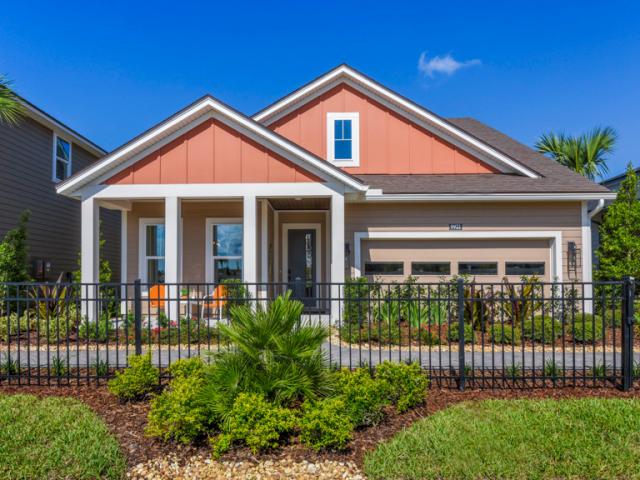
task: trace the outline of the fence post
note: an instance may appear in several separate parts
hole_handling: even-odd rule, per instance
[[[625,277],[623,285],[623,307],[622,330],[622,390],[627,391],[632,387],[633,381],[633,347],[635,315],[634,309],[635,287],[635,279],[632,277]]]
[[[135,345],[135,351],[136,355],[142,355],[142,305],[141,282],[138,278],[134,283],[134,323]]]
[[[457,282],[457,305],[458,315],[459,355],[459,390],[464,391],[466,378],[465,344],[464,305],[464,279],[458,277]]]

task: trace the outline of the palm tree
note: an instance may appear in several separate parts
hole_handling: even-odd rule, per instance
[[[610,127],[598,127],[589,132],[577,137],[553,133],[543,134],[534,146],[539,152],[549,155],[559,163],[577,172],[593,181],[597,175],[602,176],[608,172],[608,168],[606,164],[607,155],[613,151],[617,137],[615,130]]]
[[[24,107],[11,87],[12,83],[6,76],[0,74],[0,124],[15,125],[19,122],[24,112]]]

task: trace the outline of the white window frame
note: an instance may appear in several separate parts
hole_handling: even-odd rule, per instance
[[[231,218],[220,217],[222,218],[206,218],[205,251],[205,277],[206,283],[216,283],[216,279],[214,279],[214,263],[216,259],[240,259],[242,264],[244,256],[244,239],[243,242],[243,250],[241,256],[214,256],[213,251],[213,226],[223,224],[243,224],[243,218],[229,217]]]
[[[360,164],[360,143],[359,112],[327,112],[327,160],[334,165],[341,167],[358,167]],[[335,120],[351,120],[352,124],[352,157],[350,160],[338,159],[335,158],[335,148],[334,137],[335,131],[334,126]]]
[[[165,252],[165,256],[147,256],[146,251],[146,227],[156,225],[165,225],[165,219],[161,217],[159,218],[140,218],[139,223],[139,249],[138,247],[139,255],[139,272],[141,280],[144,286],[144,290],[147,290],[148,276],[147,261],[150,259],[165,259],[165,269],[166,267],[166,250]]]
[[[54,182],[58,182],[62,181],[71,176],[72,172],[73,147],[73,143],[69,139],[58,134],[54,132],[53,137],[52,167],[52,179]],[[57,142],[59,138],[69,144],[69,159],[67,163],[66,174],[65,178],[57,178],[56,171],[58,157],[57,156]],[[60,159],[64,162],[66,160]]]

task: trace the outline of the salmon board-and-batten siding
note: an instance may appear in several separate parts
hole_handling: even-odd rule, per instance
[[[175,140],[157,150],[111,177],[105,183],[109,185],[148,184],[238,183],[321,182],[319,178],[291,162],[272,152],[245,136],[216,120],[206,120]]]
[[[270,128],[322,158],[327,158],[327,112],[359,112],[360,148],[360,165],[356,167],[344,167],[345,171],[352,174],[461,174],[496,173],[495,169],[411,122],[379,103],[346,85],[341,85],[334,88],[273,123]]]
[[[462,224],[463,231],[483,231],[498,232],[521,231],[560,231],[562,235],[562,245],[563,281],[582,279],[582,264],[580,256],[577,260],[577,272],[569,274],[568,267],[568,242],[575,242],[578,249],[582,251],[581,206],[580,202],[484,202],[470,203],[464,202],[436,203],[387,203],[377,202],[375,204],[353,203],[345,205],[345,241],[351,245],[350,267],[346,270],[348,276],[354,273],[354,233],[359,232],[449,232],[449,224]],[[538,257],[541,243],[537,241],[535,245],[522,244],[521,249],[532,251],[532,261]],[[517,248],[508,248],[514,259],[523,260],[522,252]],[[503,252],[496,252],[495,260],[504,264],[505,260],[512,260]],[[502,275],[494,277],[482,277],[482,280],[499,281]],[[398,261],[404,261],[405,254],[398,248]],[[387,248],[386,259],[390,261],[393,248]],[[420,277],[425,281],[433,281],[433,277]],[[451,237],[455,238],[456,231],[451,231]],[[363,253],[362,262],[366,259]],[[403,246],[401,241],[397,246]],[[482,261],[483,257],[475,261]]]
[[[21,212],[27,208],[32,212],[28,227],[28,241],[30,261],[40,259],[51,262],[51,268],[47,280],[56,280],[61,273],[78,269],[77,261],[80,248],[80,202],[57,194],[55,190],[56,182],[52,181],[53,145],[53,131],[29,117],[24,117],[18,126],[12,127],[0,124],[0,209],[0,239],[11,229],[17,225]],[[114,282],[119,280],[120,231],[120,212],[101,209],[102,229],[105,241],[102,257],[108,259],[112,269]],[[72,142],[72,172],[76,173],[98,158]]]

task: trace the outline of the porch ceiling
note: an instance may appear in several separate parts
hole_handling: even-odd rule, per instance
[[[330,210],[330,198],[303,198],[299,199],[291,198],[277,198],[273,199],[268,199],[272,207],[277,210]]]

